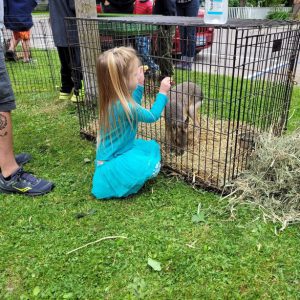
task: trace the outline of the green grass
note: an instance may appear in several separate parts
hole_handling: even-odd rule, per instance
[[[51,50],[47,48],[47,50],[31,48],[32,63],[24,64],[21,57],[17,62],[6,62],[7,69],[10,76],[15,93],[28,93],[29,91],[36,92],[45,92],[54,87],[60,85],[60,64],[58,56],[56,49]],[[22,55],[22,49],[19,44],[16,51],[18,55]]]
[[[288,79],[281,77],[281,78],[269,75],[266,79],[258,77],[258,79],[245,79],[241,77],[236,77],[213,74],[209,74],[201,72],[177,71],[174,77],[177,84],[186,81],[192,81],[196,83],[201,87],[204,94],[204,101],[201,107],[201,113],[218,119],[233,120],[250,124],[257,129],[268,130],[272,125],[280,123],[281,117],[281,108],[285,106],[286,86],[281,82]],[[272,83],[271,79],[275,80]]]
[[[295,87],[293,91],[291,105],[289,111],[289,115],[288,128],[287,126],[288,132],[295,130],[296,128],[300,128],[300,89],[299,87]]]
[[[126,200],[96,201],[90,194],[93,169],[94,144],[80,138],[78,121],[74,107],[70,104],[54,104],[57,95],[48,92],[18,96],[18,108],[13,114],[16,152],[26,151],[33,155],[33,160],[25,168],[55,182],[57,187],[49,195],[35,198],[13,195],[0,195],[0,299],[194,299],[298,299],[300,291],[300,275],[299,226],[291,226],[282,233],[275,235],[276,224],[264,223],[258,210],[249,206],[239,207],[234,220],[226,208],[226,201],[221,201],[217,195],[192,188],[178,179],[161,175],[156,179],[148,183],[138,195]],[[299,88],[294,89],[292,110],[296,110],[290,122],[290,130],[296,128],[300,118]],[[109,235],[123,235],[128,239],[107,240],[87,247],[67,255],[67,251]],[[160,273],[153,270],[146,264],[149,257],[160,262],[162,267]],[[205,219],[197,224],[192,222],[192,216],[196,213],[199,202]],[[86,163],[86,158],[92,161]]]
[[[40,16],[38,15],[46,16],[47,15],[48,16],[49,15],[49,11],[35,11],[31,13],[33,14],[31,15],[36,16]]]

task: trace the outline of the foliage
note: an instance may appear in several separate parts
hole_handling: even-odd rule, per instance
[[[267,16],[268,19],[275,20],[288,20],[290,17],[290,13],[283,11],[273,11],[275,12],[270,12]]]
[[[246,2],[246,6],[257,7],[275,7],[284,5],[289,4],[285,2],[287,1],[281,0],[247,0]],[[290,5],[289,5],[287,6],[292,6]]]
[[[240,3],[240,1],[238,0],[229,0],[229,4],[228,2],[229,6],[230,7],[239,7]]]

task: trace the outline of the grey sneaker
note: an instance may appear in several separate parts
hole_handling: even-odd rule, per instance
[[[22,166],[29,162],[32,158],[32,156],[30,154],[26,153],[19,153],[21,154],[17,154],[15,157],[15,159],[18,165],[21,166]]]
[[[54,184],[45,180],[37,178],[31,174],[26,172],[21,168],[20,168],[8,178],[10,179],[5,179],[1,173],[0,176],[0,193],[11,194],[17,193],[18,194],[22,194],[30,196],[36,196],[45,194],[49,192],[54,188]]]

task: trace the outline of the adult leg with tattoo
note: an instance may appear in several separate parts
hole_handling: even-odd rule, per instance
[[[47,193],[51,191],[54,186],[53,183],[47,181],[42,179],[37,178],[31,174],[24,171],[23,168],[18,165],[14,156],[13,151],[12,124],[10,112],[0,112],[0,165],[1,169],[0,180],[0,193],[9,193],[7,194],[16,193],[23,194],[33,196],[42,195]]]
[[[2,174],[5,177],[9,176],[19,168],[19,166],[16,161],[14,156],[13,149],[12,126],[11,117],[11,113],[9,112],[0,112],[0,166]]]
[[[0,171],[5,177],[13,173],[19,166],[23,166],[31,160],[31,155],[27,153],[20,153],[13,157],[13,144],[12,131],[11,112],[0,112]],[[4,166],[2,171],[1,166]],[[15,164],[16,161],[17,167]]]
[[[18,165],[13,153],[13,141],[11,111],[15,108],[15,100],[10,81],[7,72],[4,61],[3,49],[0,44],[0,166],[1,170],[0,177],[0,193],[9,193],[7,194],[15,193],[33,196],[41,195],[50,192],[54,186],[53,183],[38,178],[24,171],[23,168]],[[23,157],[22,156],[24,162],[24,155]]]

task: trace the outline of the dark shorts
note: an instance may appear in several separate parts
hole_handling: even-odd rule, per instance
[[[14,94],[12,89],[10,80],[6,69],[4,55],[2,45],[0,45],[0,112],[9,112],[14,109],[16,108]]]

